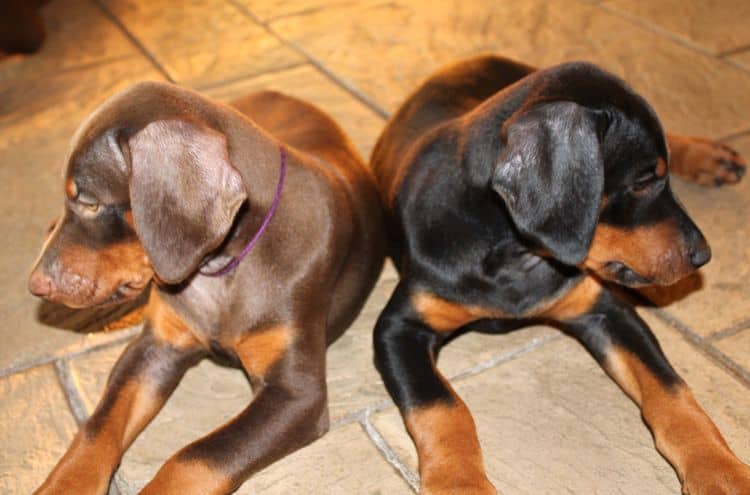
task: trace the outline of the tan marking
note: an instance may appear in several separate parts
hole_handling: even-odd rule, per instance
[[[135,231],[135,224],[133,214],[131,209],[127,209],[123,215],[123,218],[126,223],[129,227]]]
[[[181,349],[185,349],[199,345],[200,341],[196,338],[195,333],[190,327],[175,311],[172,307],[163,300],[159,293],[158,289],[153,288],[150,295],[148,305],[146,311],[146,317],[152,322],[152,331],[155,337],[160,340],[168,343],[172,346]]]
[[[78,190],[77,185],[72,177],[68,177],[65,182],[65,191],[67,198],[72,200],[76,198],[78,194]]]
[[[93,438],[89,438],[83,429],[77,434],[68,450],[36,493],[104,493],[109,483],[111,475],[119,464],[123,453],[158,411],[163,403],[155,389],[146,381],[130,381],[118,391],[114,404],[102,420],[102,427]]]
[[[714,468],[725,465],[730,471],[741,466],[717,428],[698,403],[687,386],[679,385],[673,389],[667,389],[662,384],[638,357],[624,350],[614,348],[607,354],[606,367],[608,372],[622,388],[641,408],[644,419],[652,431],[657,448],[675,468],[681,480],[692,479],[700,483],[696,478],[706,477],[711,478],[716,472]],[[746,480],[750,487],[750,478]]]
[[[186,493],[198,493],[208,495],[231,493],[236,488],[230,479],[223,473],[208,466],[205,462],[197,461],[180,461],[172,458],[161,468],[153,480],[141,491],[139,495],[182,495]]]
[[[706,139],[669,134],[667,137],[671,155],[670,166],[673,173],[700,184],[710,186],[715,186],[717,179],[724,183],[735,183],[741,179],[737,169],[726,167],[725,163],[733,163],[741,168],[746,166],[745,161],[731,149],[719,143]]]
[[[235,347],[237,353],[244,367],[251,376],[264,377],[272,367],[282,359],[294,338],[294,330],[287,326],[279,325],[253,331],[242,337]]]
[[[471,322],[484,318],[500,318],[504,316],[501,312],[475,306],[462,305],[425,292],[421,292],[411,296],[412,304],[422,320],[433,330],[443,333],[451,332]]]
[[[405,414],[405,424],[417,448],[421,481],[421,493],[434,495],[455,493],[492,494],[496,493],[485,474],[481,450],[474,422],[468,409],[461,399],[454,395],[455,402],[451,405],[441,404],[417,408]]]
[[[555,301],[552,305],[540,312],[538,316],[554,319],[558,321],[564,321],[576,318],[590,312],[602,291],[602,285],[594,278],[589,276],[584,278],[581,282],[563,296]]]
[[[660,285],[668,285],[676,281],[694,271],[687,255],[682,248],[683,240],[676,228],[670,223],[663,222],[658,224],[630,229],[625,229],[603,224],[597,225],[589,253],[583,265],[605,278],[613,279],[604,269],[609,261],[617,261],[623,263],[638,274]]]
[[[668,172],[668,166],[666,161],[662,158],[658,158],[657,161],[657,165],[655,171],[656,176],[661,178],[665,176]]]

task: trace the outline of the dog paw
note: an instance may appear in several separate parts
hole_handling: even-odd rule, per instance
[[[423,485],[420,490],[419,495],[501,495],[487,479],[469,483],[465,482],[461,483],[441,483],[439,486],[435,485]]]
[[[670,140],[670,145],[672,149],[672,157],[671,164],[673,172],[689,180],[705,186],[720,186],[739,182],[746,171],[746,163],[736,150],[723,143],[699,138],[673,136]]]
[[[696,469],[689,471],[683,484],[682,495],[745,495],[750,494],[750,467],[736,460],[731,460],[723,463],[705,462]]]

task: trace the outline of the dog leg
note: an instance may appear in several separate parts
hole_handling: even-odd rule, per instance
[[[738,183],[746,171],[746,163],[736,151],[727,145],[717,142],[701,138],[667,134],[667,140],[671,155],[671,168],[672,172],[684,178],[702,185],[711,186]]]
[[[250,405],[231,421],[208,435],[184,448],[166,462],[141,493],[149,495],[190,494],[203,495],[231,493],[254,473],[321,436],[328,428],[325,375],[325,332],[322,324],[302,332],[299,325],[282,325],[253,331],[236,343],[235,350],[254,386],[256,393]]]
[[[35,493],[39,495],[70,493],[91,495],[107,493],[111,476],[117,467],[124,452],[160,409],[179,382],[185,371],[197,361],[199,355],[195,347],[178,348],[156,337],[147,323],[142,333],[126,349],[111,372],[104,394],[93,414],[81,428],[68,450],[42,485]]]
[[[421,485],[420,493],[427,495],[446,495],[451,494],[484,495],[497,493],[485,474],[480,446],[474,422],[467,407],[434,365],[441,341],[441,336],[421,320],[413,308],[404,288],[400,284],[376,324],[374,337],[375,363],[391,396],[401,411],[407,429],[417,447]]]
[[[643,419],[652,431],[657,449],[675,469],[683,485],[683,493],[694,495],[709,495],[750,493],[750,468],[737,459],[714,424],[697,402],[689,389],[666,359],[655,337],[646,324],[630,306],[620,301],[612,294],[602,287],[591,309],[577,316],[569,312],[565,325],[592,354],[606,371],[641,408]],[[577,305],[570,303],[567,308],[586,307],[579,300]],[[590,290],[585,297],[593,295]]]

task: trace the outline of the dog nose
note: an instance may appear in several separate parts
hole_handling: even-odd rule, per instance
[[[36,296],[43,297],[49,296],[52,291],[52,282],[50,278],[39,270],[35,270],[30,276],[28,286],[30,292]]]
[[[690,254],[690,260],[692,264],[696,269],[706,264],[711,258],[711,250],[708,244],[705,241],[697,243],[691,250]]]

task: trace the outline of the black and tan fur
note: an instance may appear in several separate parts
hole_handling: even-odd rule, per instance
[[[432,76],[408,98],[380,136],[371,160],[387,215],[391,256],[400,273],[400,282],[377,323],[374,337],[375,361],[387,388],[400,410],[418,451],[422,494],[496,494],[485,473],[473,422],[469,410],[435,366],[439,350],[458,331],[504,332],[536,322],[549,322],[575,336],[640,407],[660,451],[676,470],[685,493],[706,495],[750,493],[750,468],[738,460],[663,354],[651,331],[630,305],[610,290],[606,282],[634,287],[671,284],[710,260],[709,245],[670,191],[669,168],[702,183],[719,184],[738,181],[745,167],[733,149],[710,142],[665,134],[652,108],[622,81],[588,63],[568,63],[541,71],[498,57],[486,56],[459,63]]]

